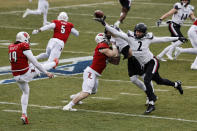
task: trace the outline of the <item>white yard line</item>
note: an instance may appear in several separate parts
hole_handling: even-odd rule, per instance
[[[119,94],[124,95],[137,96],[139,96],[143,94],[138,94],[130,93],[122,92]]]
[[[102,97],[89,97],[93,99],[94,99],[107,100],[112,100],[114,98]]]
[[[153,115],[147,115],[131,114],[127,113],[115,112],[97,111],[93,110],[80,109],[76,109],[79,111],[81,111],[91,113],[97,113],[101,114],[116,115],[122,116],[135,117],[144,118],[159,119],[166,120],[179,121],[193,123],[197,123],[197,120],[189,120],[180,118],[164,117],[157,116]],[[63,106],[48,106],[34,105],[30,104],[27,106],[32,107],[37,107],[43,109],[60,109],[61,109],[61,111]],[[7,105],[21,105],[17,103],[6,102],[0,102],[0,104]],[[9,111],[7,110],[1,110],[4,111]]]

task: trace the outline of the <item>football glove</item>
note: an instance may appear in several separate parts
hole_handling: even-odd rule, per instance
[[[32,31],[32,34],[38,34],[39,30],[36,29]]]
[[[161,25],[162,21],[162,19],[160,19],[156,22],[156,26],[160,27],[159,26]]]
[[[188,39],[184,37],[180,37],[177,39],[184,43],[188,41]]]
[[[107,24],[105,22],[106,16],[105,16],[101,18],[93,18],[94,20],[99,22],[104,26]]]

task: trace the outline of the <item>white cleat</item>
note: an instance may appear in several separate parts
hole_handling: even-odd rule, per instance
[[[174,59],[170,54],[166,53],[166,56],[169,58],[167,59],[173,60]]]
[[[63,111],[76,111],[78,110],[71,107],[68,105],[67,105],[63,107]]]
[[[161,61],[166,62],[167,60],[159,56],[156,56],[157,59]]]
[[[182,49],[180,47],[176,47],[175,50],[175,54],[174,52],[175,60],[181,53],[180,49]]]
[[[26,10],[22,17],[24,18],[29,14],[29,10],[31,9],[26,9]]]
[[[197,65],[195,65],[194,62],[191,66],[192,71],[193,70],[197,70]]]

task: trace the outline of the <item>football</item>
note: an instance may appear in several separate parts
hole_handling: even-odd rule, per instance
[[[103,11],[99,10],[97,10],[94,12],[94,16],[97,18],[102,18],[104,15]]]

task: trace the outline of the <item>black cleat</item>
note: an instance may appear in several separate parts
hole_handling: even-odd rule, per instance
[[[181,84],[183,83],[180,81],[176,81],[177,85],[178,86],[173,88],[176,88],[182,96],[183,93],[183,90]]]
[[[149,104],[146,111],[145,110],[144,115],[150,114],[151,112],[155,110],[155,106],[151,104]]]

